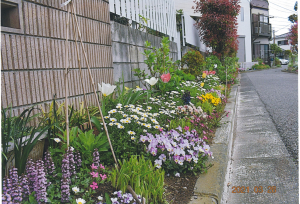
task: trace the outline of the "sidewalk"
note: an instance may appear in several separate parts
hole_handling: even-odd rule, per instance
[[[229,173],[227,178],[225,184],[230,184],[224,192],[221,203],[240,204],[246,204],[251,203],[255,204],[266,203],[278,204],[289,203],[299,203],[298,184],[298,171],[296,166],[293,162],[284,145],[276,129],[274,124],[259,97],[247,75],[243,74],[241,80],[241,85],[239,89],[237,105],[237,111],[236,126],[234,132],[232,157],[229,169]],[[240,193],[238,186],[246,188],[245,193]],[[236,193],[231,192],[236,190]]]
[[[225,110],[230,111],[229,117],[222,118],[222,125],[218,130],[211,149],[215,158],[209,161],[215,165],[209,170],[207,174],[200,175],[195,186],[194,194],[189,204],[209,204],[213,203],[244,204],[265,204],[299,203],[298,195],[298,171],[296,166],[292,161],[269,115],[254,88],[246,74],[242,74],[240,86],[236,85],[232,87],[231,96]]]

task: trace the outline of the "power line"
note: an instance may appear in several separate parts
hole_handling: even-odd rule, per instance
[[[284,27],[274,32],[277,32],[291,25],[288,25]]]
[[[294,12],[294,11],[291,10],[283,7],[272,2],[268,2],[271,3],[281,8]]]

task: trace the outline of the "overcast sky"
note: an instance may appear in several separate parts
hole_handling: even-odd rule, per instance
[[[292,24],[289,20],[288,22],[288,17],[292,14],[297,13],[294,9],[294,7],[296,0],[269,0],[269,14],[271,16],[269,17],[274,16],[274,18],[270,18],[270,22],[272,25],[272,29],[275,30],[275,35],[280,35],[289,32],[289,28],[290,28]]]

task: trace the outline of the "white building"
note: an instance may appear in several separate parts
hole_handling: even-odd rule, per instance
[[[287,38],[289,34],[290,33],[286,33],[281,35],[275,36],[275,44],[276,44],[283,50],[290,50],[291,48],[291,44],[290,44],[288,39]],[[270,42],[270,44],[273,44],[274,42],[274,37]]]
[[[245,68],[249,68],[252,66],[252,62],[251,35],[251,21],[250,6],[250,2],[247,0],[241,0],[240,3],[241,8],[238,17],[237,21],[238,25],[237,32],[238,36],[239,46],[237,54],[237,58],[238,57],[242,67]]]

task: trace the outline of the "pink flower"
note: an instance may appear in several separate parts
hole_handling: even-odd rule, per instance
[[[162,128],[158,128],[160,129],[158,130],[162,132],[164,130]]]
[[[203,139],[207,140],[207,137],[205,136],[204,135]]]
[[[204,132],[203,130],[203,134],[206,134],[205,130]]]
[[[186,125],[184,128],[185,131],[188,131],[189,129],[188,125],[187,127]]]
[[[95,163],[92,163],[91,168],[94,169],[98,169],[98,167],[93,164]]]
[[[92,172],[89,174],[91,174],[93,178],[97,178],[98,177],[98,173],[96,172]]]
[[[99,167],[100,168],[105,169],[105,168],[101,163]]]
[[[104,174],[105,175],[100,174],[100,176],[102,179],[103,180],[107,178],[108,177]]]
[[[161,80],[165,83],[169,82],[169,81],[171,78],[170,73],[166,73],[168,74],[162,74],[161,76]]]
[[[89,186],[93,189],[93,190],[97,188],[98,188],[96,181],[95,183],[94,181],[92,185]]]

